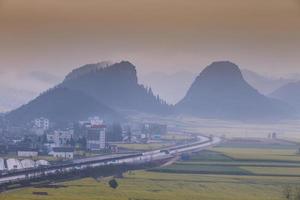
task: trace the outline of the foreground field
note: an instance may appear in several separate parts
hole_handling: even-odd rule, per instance
[[[155,172],[135,171],[137,172],[127,173],[124,178],[118,179],[119,187],[115,189],[110,188],[108,184],[109,177],[99,182],[93,179],[89,178],[76,181],[72,181],[61,184],[62,187],[52,188],[29,188],[1,194],[1,199],[18,200],[37,200],[41,199],[50,200],[92,200],[97,199],[102,200],[164,200],[168,199],[177,200],[197,200],[201,199],[210,200],[215,200],[219,199],[226,200],[276,200],[282,199],[282,193],[283,187],[287,182],[293,184],[300,184],[300,178],[271,177],[247,176],[225,176],[185,174],[153,173]],[[38,192],[43,193],[48,195],[33,195]]]
[[[283,199],[283,193],[284,189],[287,185],[300,186],[300,161],[297,149],[298,146],[288,145],[284,148],[277,149],[273,146],[264,145],[264,148],[258,148],[255,144],[246,148],[240,147],[227,147],[225,143],[224,145],[210,149],[212,150],[190,155],[187,159],[181,160],[169,166],[153,169],[155,171],[134,171],[126,173],[123,178],[117,180],[119,186],[115,189],[110,188],[108,182],[112,177],[104,178],[99,181],[89,178],[61,183],[55,185],[36,188],[32,187],[13,191],[9,191],[0,195],[0,199],[13,200],[119,200],[196,200],[200,199],[209,200],[278,200]]]

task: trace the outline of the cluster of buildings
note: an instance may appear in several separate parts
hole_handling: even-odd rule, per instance
[[[72,159],[77,155],[84,156],[86,152],[101,153],[114,152],[118,152],[118,143],[147,143],[152,140],[157,140],[161,139],[163,135],[167,133],[167,126],[162,124],[152,123],[148,123],[114,124],[107,126],[104,121],[97,117],[92,117],[87,120],[78,122],[73,124],[67,128],[54,128],[49,119],[41,117],[33,120],[28,131],[23,134],[7,134],[7,143],[0,144],[0,155],[15,155],[19,158],[25,159],[22,165],[22,160],[9,160],[4,162],[7,169],[14,169],[25,168],[29,166],[35,166],[34,161],[42,156],[49,157],[53,157],[59,160]]]
[[[26,169],[39,167],[48,166],[49,164],[49,162],[45,160],[39,160],[35,161],[31,159],[25,159],[21,160],[14,158],[10,158],[6,159],[0,158],[0,172],[2,172],[16,170]]]
[[[44,134],[46,130],[48,130],[50,126],[50,122],[49,119],[42,117],[38,118],[37,118],[33,120],[33,122],[32,131],[37,135],[42,135]]]
[[[49,131],[45,134],[46,140],[43,146],[47,148],[48,155],[52,156],[56,158],[67,159],[74,159],[74,150],[78,142],[83,140],[81,148],[87,151],[101,151],[105,149],[107,144],[106,141],[106,126],[103,121],[98,118],[97,116],[86,121],[80,121],[77,127],[76,134],[74,129],[60,130]]]
[[[131,131],[129,142],[134,143],[146,143],[150,142],[154,140],[160,140],[164,137],[163,136],[167,134],[167,125],[163,124],[155,123],[150,123],[146,122],[144,123],[132,123],[128,125],[126,125],[130,127],[130,133]]]
[[[141,128],[142,133],[141,134],[143,138],[154,139],[161,139],[161,137],[167,133],[167,125],[163,124],[151,123],[146,123],[142,124],[142,130]]]
[[[19,132],[16,134],[6,134],[0,133],[1,140],[0,141],[0,155],[15,155],[22,158],[36,158],[39,156],[44,156],[48,157],[51,156],[60,159],[74,159],[75,149],[78,149],[82,151],[104,151],[107,147],[107,143],[106,139],[107,129],[103,121],[97,117],[89,118],[88,120],[79,122],[75,125],[68,128],[53,128],[49,119],[42,117],[33,120],[29,128],[21,134]]]

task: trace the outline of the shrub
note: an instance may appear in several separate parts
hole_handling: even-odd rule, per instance
[[[114,189],[116,189],[118,186],[118,182],[114,179],[113,179],[109,181],[109,186]]]

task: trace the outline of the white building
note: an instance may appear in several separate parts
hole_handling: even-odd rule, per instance
[[[36,166],[46,166],[50,165],[48,161],[44,160],[37,160],[36,162]]]
[[[47,141],[50,143],[54,143],[55,145],[55,147],[59,147],[64,146],[70,142],[72,140],[73,136],[73,130],[62,131],[58,130],[59,131],[50,132],[52,133],[47,134]]]
[[[2,158],[0,158],[0,171],[6,170],[5,163],[4,159]]]
[[[100,125],[104,123],[105,122],[98,117],[91,117],[89,118],[89,122],[92,126],[95,125]]]
[[[36,164],[35,161],[34,161],[30,159],[25,159],[21,161],[21,164],[24,169],[33,168],[37,165]]]
[[[36,118],[34,121],[34,128],[46,130],[49,129],[50,124],[49,119],[42,117],[40,118]]]
[[[90,125],[92,126],[88,127],[87,134],[86,139],[87,137],[87,149],[94,151],[94,150],[98,150],[105,149],[106,145],[106,126],[102,124],[100,125]]]
[[[37,157],[38,155],[38,150],[34,149],[21,149],[17,151],[18,158],[19,157]]]
[[[73,148],[65,147],[56,147],[48,154],[51,155],[56,158],[69,159],[73,159],[74,157],[74,150]]]
[[[14,170],[23,169],[21,162],[17,159],[11,158],[6,160],[7,165],[7,169],[10,170]]]

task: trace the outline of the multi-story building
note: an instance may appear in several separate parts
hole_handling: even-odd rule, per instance
[[[58,130],[47,134],[47,141],[50,143],[54,143],[56,147],[58,147],[65,146],[69,144],[70,146],[70,143],[73,137],[73,130],[68,130],[64,131]]]
[[[18,157],[37,157],[38,155],[38,151],[37,149],[25,148],[20,148],[22,149],[18,149],[17,153]]]
[[[48,154],[51,155],[56,158],[67,159],[73,159],[74,157],[74,149],[69,147],[56,147]]]
[[[87,149],[91,150],[92,151],[105,149],[106,147],[106,126],[103,124],[93,124],[95,125],[90,125],[87,129],[86,137],[87,143]]]
[[[161,136],[167,133],[167,125],[154,123],[146,123],[142,125],[142,134],[145,134],[147,138],[156,139],[162,138],[161,137]]]
[[[37,117],[34,121],[34,128],[42,129],[45,130],[49,129],[49,125],[50,125],[49,119],[42,117],[38,118]]]

